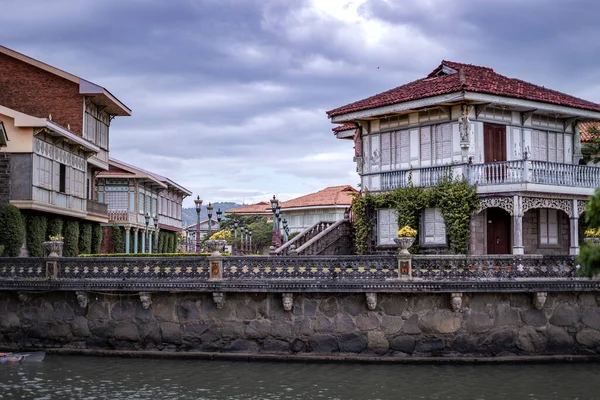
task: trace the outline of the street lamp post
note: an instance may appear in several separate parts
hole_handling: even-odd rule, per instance
[[[239,226],[238,221],[235,221],[234,224],[234,235],[233,250],[233,254],[236,255],[237,245],[237,236],[238,224]]]
[[[244,245],[244,238],[245,230],[246,228],[242,226],[241,228],[240,226],[240,250],[242,254],[243,254],[245,250]]]
[[[253,233],[250,229],[249,234],[249,252],[252,253],[253,253],[252,246],[252,233]]]
[[[207,207],[206,207],[208,215],[208,234],[209,240],[212,235],[212,215],[213,207],[209,201],[209,203]]]
[[[144,216],[145,220],[146,231],[145,238],[145,251],[149,253],[149,233],[148,228],[149,226],[150,216],[149,212],[146,212]]]
[[[284,242],[287,242],[288,240],[288,228],[287,221],[285,218],[282,220],[283,224],[283,230]]]
[[[200,253],[200,214],[203,200],[200,199],[199,194],[197,197],[194,201],[197,214],[196,236],[195,239],[196,244],[195,245],[196,249],[196,253]]]
[[[216,213],[217,217],[218,225],[219,232],[221,229],[221,224],[222,216],[223,212],[219,208]]]
[[[158,243],[159,231],[158,222],[159,220],[158,215],[155,214],[153,218],[155,233],[153,243],[153,251],[154,253],[158,253]]]
[[[276,214],[279,201],[277,199],[274,194],[273,197],[270,201],[271,207],[273,214],[273,223],[272,242],[272,246],[276,249],[281,246],[281,242],[279,236],[277,224],[278,224],[277,220],[277,216]]]

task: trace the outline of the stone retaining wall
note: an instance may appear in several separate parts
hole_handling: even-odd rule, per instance
[[[400,356],[489,356],[563,354],[567,355],[600,353],[600,295],[592,293],[549,293],[542,310],[533,305],[534,294],[463,294],[461,311],[453,312],[449,294],[404,295],[400,294],[378,294],[375,310],[368,310],[364,293],[350,294],[294,294],[293,310],[284,311],[281,293],[262,294],[226,293],[223,308],[217,308],[212,293],[151,294],[151,304],[145,309],[138,293],[113,295],[89,294],[86,309],[80,306],[74,292],[56,292],[19,296],[13,292],[0,292],[0,347],[52,347],[100,349],[228,352],[291,354],[296,353],[323,355],[348,354]]]

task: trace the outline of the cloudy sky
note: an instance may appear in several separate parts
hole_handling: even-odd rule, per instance
[[[1,0],[0,27],[1,44],[104,86],[133,110],[133,116],[115,118],[111,127],[111,156],[167,176],[209,201],[230,201],[250,203],[268,199],[274,194],[284,200],[334,185],[359,183],[352,160],[352,142],[334,139],[325,111],[417,79],[432,71],[443,59],[493,67],[496,71],[600,103],[600,3],[593,0],[483,0],[58,0]],[[191,197],[183,204],[192,205]]]

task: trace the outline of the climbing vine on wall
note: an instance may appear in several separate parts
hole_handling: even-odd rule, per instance
[[[480,204],[476,194],[476,187],[468,184],[464,179],[454,179],[448,174],[438,182],[436,186],[428,188],[413,187],[410,177],[408,186],[384,193],[372,194],[367,191],[361,196],[355,197],[352,204],[352,210],[354,217],[355,239],[356,250],[358,254],[368,254],[373,248],[376,210],[382,208],[392,208],[397,211],[399,227],[408,226],[419,231],[419,217],[424,209],[430,207],[436,207],[440,208],[446,227],[446,232],[451,252],[458,254],[463,254],[467,253],[470,234],[470,217]]]

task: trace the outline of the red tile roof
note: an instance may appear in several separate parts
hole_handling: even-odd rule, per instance
[[[309,194],[281,203],[280,205],[282,209],[300,207],[323,206],[334,206],[339,205],[350,206],[353,198],[352,194],[359,192],[350,185],[345,185],[343,186],[338,186],[328,187],[318,192]]]
[[[589,129],[595,127],[599,132],[600,130],[600,121],[595,121],[591,122],[585,122],[579,123],[581,143],[590,142],[594,139],[600,138],[599,137],[599,136],[589,132]]]
[[[271,211],[266,211],[267,209],[270,210],[271,207],[269,202],[264,201],[254,204],[240,207],[232,209],[225,211],[225,214],[230,214],[234,213],[239,214],[267,214]]]
[[[348,130],[355,130],[356,128],[357,127],[353,124],[344,124],[335,127],[331,130],[335,133],[337,133]]]
[[[491,68],[446,61],[442,61],[441,65],[426,77],[359,101],[331,110],[326,112],[329,117],[420,99],[460,91],[467,91],[497,95],[560,105],[595,111],[600,111],[600,105],[569,95],[517,79],[506,77],[495,72]],[[435,76],[445,66],[458,71],[447,75]]]

